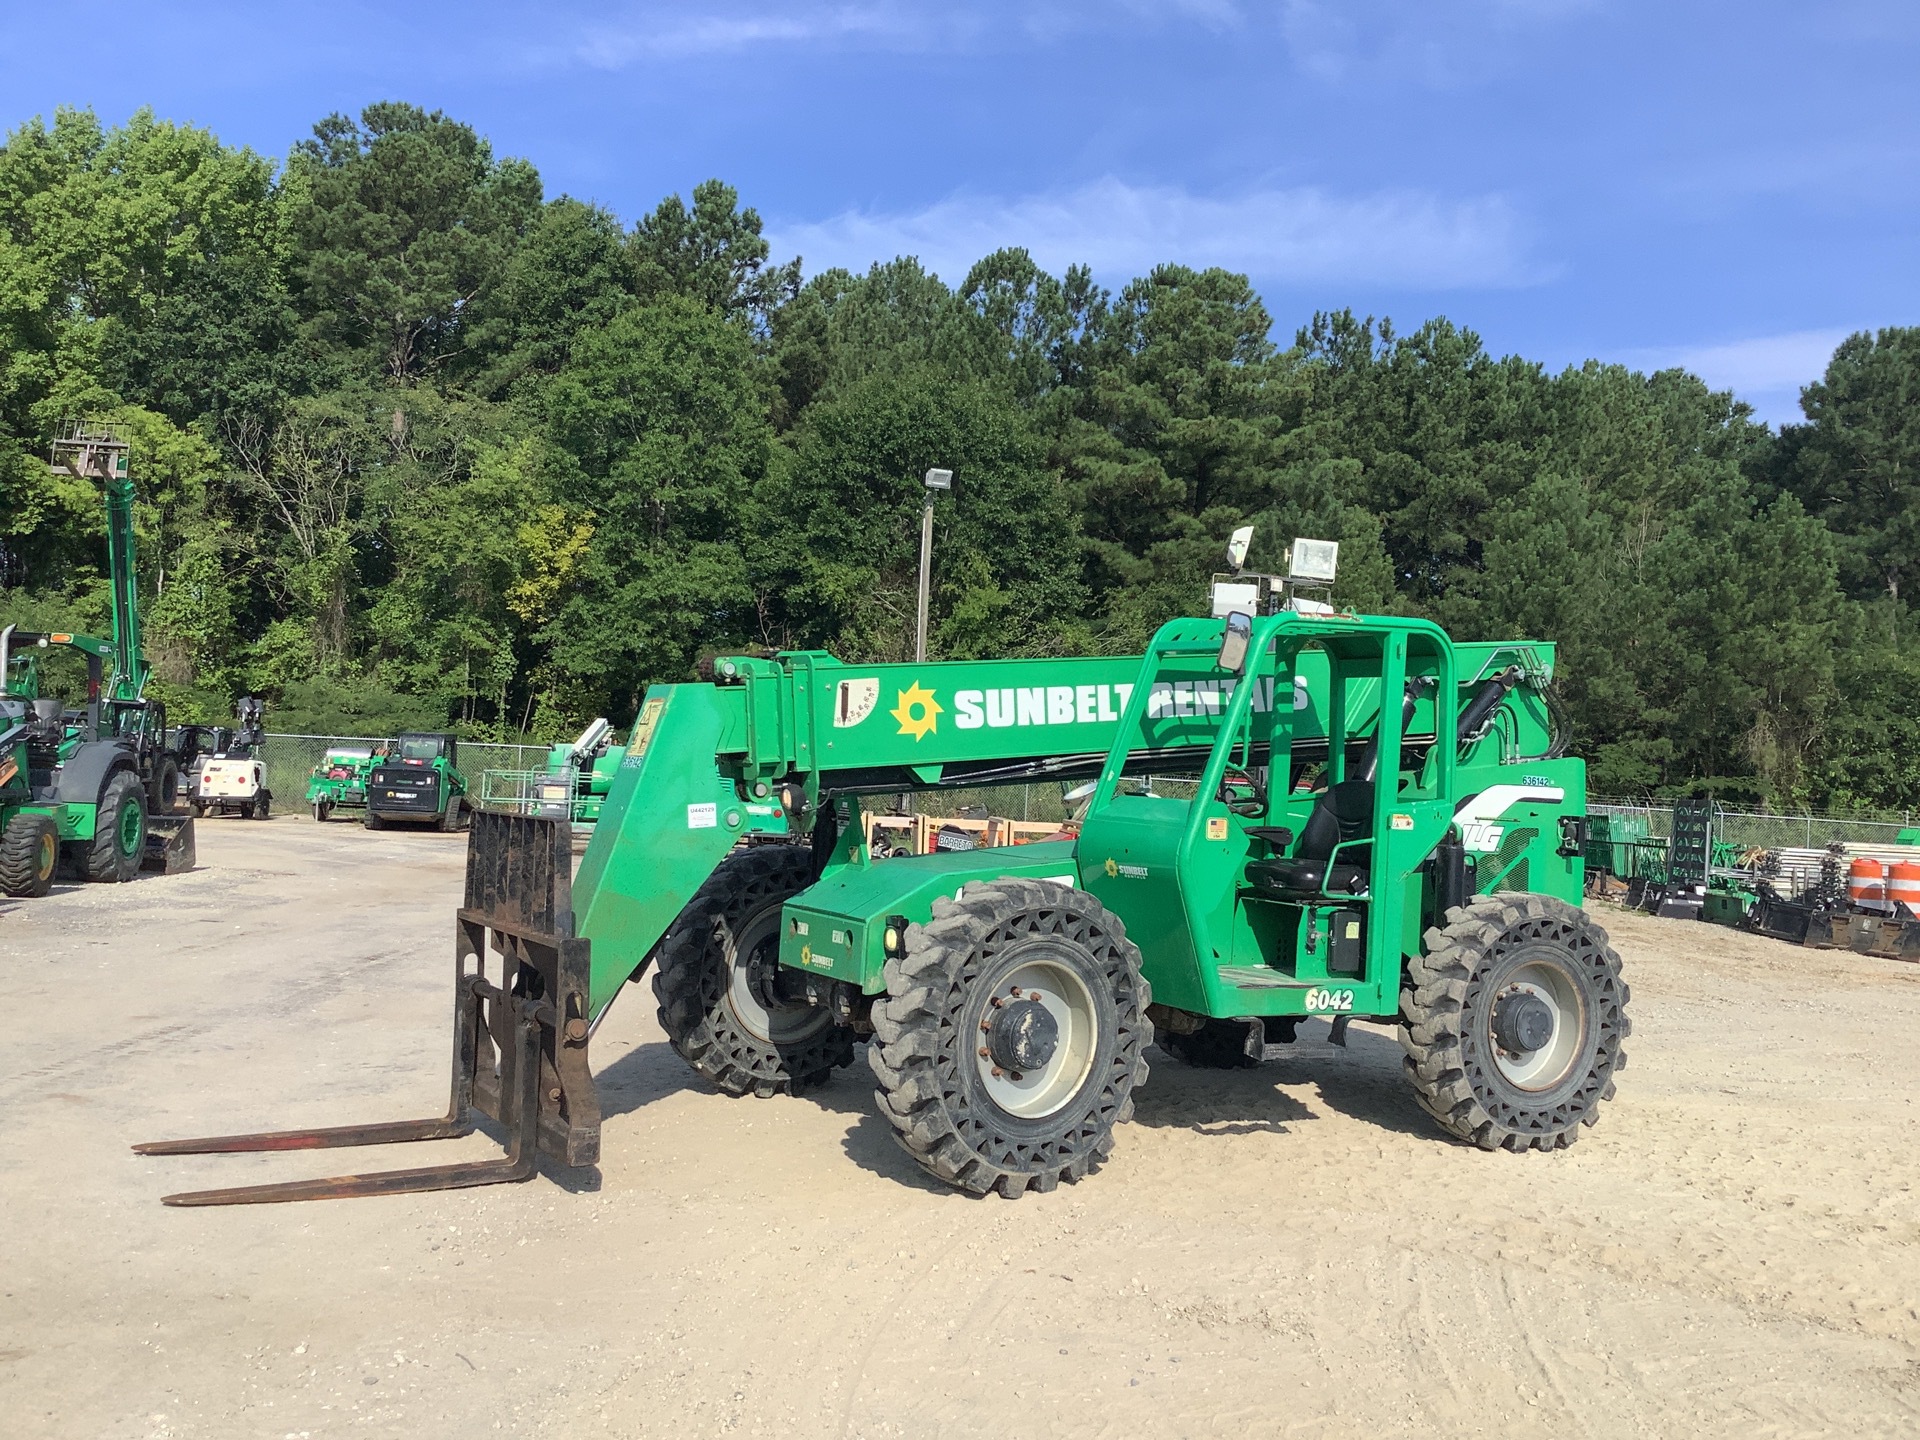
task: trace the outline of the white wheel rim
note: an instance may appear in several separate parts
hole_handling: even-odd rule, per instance
[[[1491,1026],[1492,1008],[1489,1012],[1489,1038],[1498,1070],[1509,1083],[1528,1091],[1546,1091],[1564,1080],[1581,1050],[1586,1029],[1586,1005],[1572,978],[1561,966],[1543,962],[1523,964],[1506,977],[1492,1003],[1495,1007],[1508,996],[1523,993],[1539,998],[1553,1014],[1553,1029],[1546,1043],[1532,1052],[1517,1054],[1501,1049]]]
[[[769,915],[755,916],[736,939],[730,959],[727,988],[727,1005],[741,1025],[757,1039],[775,1046],[792,1044],[810,1037],[833,1022],[827,1010],[809,1006],[784,1006],[774,1009],[764,1005],[754,991],[750,976],[751,962],[757,948],[763,944],[777,945],[780,907],[776,902]]]
[[[1024,1119],[1041,1119],[1063,1109],[1079,1091],[1091,1069],[1096,1048],[1098,1009],[1084,980],[1071,968],[1052,960],[1037,959],[1020,965],[1000,979],[994,990],[993,999],[1037,1001],[1057,1025],[1058,1039],[1053,1054],[1042,1068],[1018,1073],[999,1067],[981,1044],[976,1044],[975,1067],[987,1095],[1001,1110]]]

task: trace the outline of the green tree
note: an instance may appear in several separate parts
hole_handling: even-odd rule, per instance
[[[484,309],[487,292],[502,276],[519,241],[541,213],[541,184],[536,170],[522,159],[499,160],[471,127],[410,105],[388,102],[364,108],[358,123],[338,113],[314,126],[314,138],[299,143],[289,161],[290,182],[301,196],[295,218],[301,249],[299,297],[320,338],[371,357],[389,381],[408,382],[463,351],[467,313]]]
[[[749,325],[756,334],[766,334],[773,316],[799,290],[800,260],[768,266],[769,246],[762,236],[762,221],[755,210],[739,208],[737,191],[715,178],[695,186],[690,207],[677,195],[669,196],[637,224],[628,243],[638,294],[649,300],[668,295],[680,295]]]
[[[1801,398],[1808,423],[1784,429],[1776,474],[1839,537],[1844,577],[1851,593],[1864,600],[1883,593],[1897,604],[1889,619],[1903,609],[1920,578],[1920,326],[1851,334],[1836,350],[1821,380],[1806,387]]]
[[[749,636],[755,627],[744,553],[752,535],[741,523],[748,494],[766,476],[772,439],[751,337],[743,327],[691,298],[670,295],[625,311],[606,325],[577,335],[569,364],[551,383],[544,402],[549,435],[572,461],[555,481],[553,499],[593,529],[572,585],[543,633],[555,670],[597,694],[604,714],[630,715],[646,682],[690,676],[698,651]]]
[[[1046,470],[1043,447],[1024,415],[1005,393],[981,382],[911,372],[866,377],[813,406],[793,436],[784,471],[761,494],[751,529],[764,539],[752,556],[759,641],[782,648],[830,646],[853,658],[911,659],[915,639],[920,521],[925,470],[938,466],[954,471],[953,493],[937,500],[930,650],[946,658],[966,658],[1009,653],[1053,653],[1086,645],[1074,513]]]

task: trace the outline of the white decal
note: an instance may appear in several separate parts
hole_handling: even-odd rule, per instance
[[[1132,684],[1105,684],[1097,685],[1059,686],[959,690],[953,694],[955,724],[957,729],[1003,728],[1092,723],[1113,723],[1119,719],[1132,692]]]
[[[1506,827],[1496,822],[1512,807],[1523,802],[1542,804],[1559,804],[1565,799],[1564,787],[1529,783],[1494,785],[1470,798],[1456,811],[1455,820],[1460,829],[1465,848],[1478,853],[1490,853],[1498,848]]]
[[[693,803],[687,806],[687,825],[688,829],[716,828],[718,823],[717,803]]]

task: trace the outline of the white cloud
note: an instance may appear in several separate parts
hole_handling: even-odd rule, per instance
[[[860,38],[902,40],[924,32],[921,18],[896,6],[874,5],[862,7],[783,7],[761,13],[707,14],[660,14],[649,10],[631,11],[621,17],[594,25],[581,37],[576,57],[598,69],[620,69],[637,60],[729,51],[765,44],[800,44]]]
[[[1699,376],[1714,390],[1729,390],[1754,408],[1756,418],[1772,424],[1799,423],[1803,418],[1798,403],[1800,388],[1822,377],[1835,347],[1858,327],[1795,331],[1717,343],[1627,351],[1619,357],[1624,363],[1645,371],[1681,367]]]
[[[911,254],[950,283],[959,283],[975,260],[1001,247],[1024,246],[1042,266],[1056,272],[1075,262],[1089,264],[1102,278],[1128,278],[1164,261],[1248,272],[1264,283],[1357,282],[1426,289],[1506,287],[1536,283],[1548,275],[1528,258],[1523,225],[1507,201],[1497,195],[1452,202],[1411,190],[1342,197],[1314,187],[1260,190],[1229,198],[1198,197],[1174,188],[1132,186],[1108,177],[1070,192],[1011,198],[957,195],[908,214],[847,211],[825,220],[770,225],[777,252],[802,254],[811,273],[835,264],[863,271],[869,263]]]
[[[1836,346],[1854,331],[1842,328],[1799,331],[1661,352],[1660,364],[1681,366],[1704,378],[1714,387],[1738,392],[1792,390],[1821,377]]]

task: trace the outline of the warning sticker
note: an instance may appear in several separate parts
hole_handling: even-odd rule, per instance
[[[718,825],[717,803],[709,802],[689,804],[687,808],[687,825],[688,829],[714,828]]]

